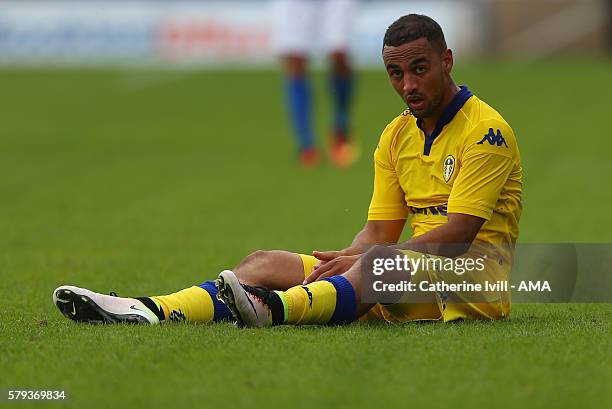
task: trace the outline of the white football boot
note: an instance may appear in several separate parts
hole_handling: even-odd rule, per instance
[[[89,290],[73,286],[61,286],[53,291],[53,301],[63,315],[74,321],[100,324],[113,323],[154,324],[159,324],[159,319],[156,314],[144,305],[141,301],[134,298],[125,298],[114,295],[107,295],[93,292]]]
[[[245,327],[266,327],[272,325],[272,314],[269,305],[272,291],[261,287],[253,287],[240,283],[235,274],[229,270],[224,270],[219,275],[215,282],[218,289],[217,298],[225,304],[229,308],[237,322],[238,326]]]

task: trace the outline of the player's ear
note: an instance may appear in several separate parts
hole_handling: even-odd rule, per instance
[[[446,74],[450,74],[452,70],[453,64],[453,57],[452,50],[448,49],[443,50],[442,59],[443,68]]]

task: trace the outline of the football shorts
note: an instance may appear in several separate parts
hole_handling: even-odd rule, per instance
[[[358,319],[362,321],[383,320],[389,322],[407,322],[416,321],[439,320],[446,322],[461,319],[479,319],[494,320],[507,318],[511,308],[509,293],[501,291],[490,291],[486,293],[478,294],[479,302],[472,302],[468,300],[463,300],[461,294],[451,294],[434,291],[419,291],[418,283],[425,282],[432,284],[442,281],[449,282],[457,282],[474,280],[481,281],[483,276],[471,277],[467,274],[442,274],[433,268],[417,268],[409,281],[417,284],[417,291],[404,293],[400,301],[393,304],[378,304]],[[492,281],[500,279],[507,276],[506,271],[492,262],[487,262],[487,278]],[[303,264],[305,278],[309,275],[319,260],[310,255],[299,254]],[[417,258],[422,257],[420,253],[407,250],[402,250],[407,256]],[[418,302],[411,302],[411,298],[418,299]]]
[[[327,53],[347,50],[349,45],[355,0],[273,0],[272,5],[272,11],[274,23],[272,29],[272,40],[275,51],[280,55],[295,54],[303,55],[308,54],[318,48]]]

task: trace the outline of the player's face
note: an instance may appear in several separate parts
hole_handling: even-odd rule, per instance
[[[414,116],[418,118],[426,118],[440,113],[439,109],[447,86],[452,62],[452,54],[449,49],[441,53],[432,48],[427,38],[421,38],[397,47],[385,46],[383,50],[383,59],[391,84],[406,103]]]

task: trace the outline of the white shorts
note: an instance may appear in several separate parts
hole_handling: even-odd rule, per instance
[[[272,9],[274,21],[273,34],[273,45],[276,52],[281,55],[294,54],[308,54],[315,50],[321,50],[327,53],[347,50],[349,46],[355,1],[351,0],[272,0]]]

